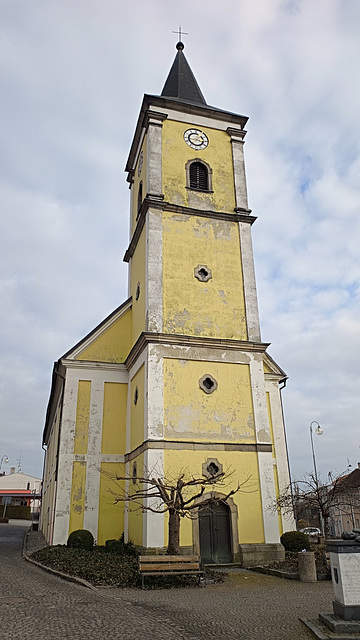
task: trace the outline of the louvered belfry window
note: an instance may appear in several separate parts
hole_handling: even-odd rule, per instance
[[[199,162],[193,162],[190,166],[190,188],[197,189],[204,191],[208,191],[208,172],[207,168],[203,163]]]

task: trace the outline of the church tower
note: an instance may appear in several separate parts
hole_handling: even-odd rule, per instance
[[[205,476],[213,470],[230,471],[235,485],[249,479],[249,486],[226,501],[220,492],[211,511],[198,507],[198,517],[181,523],[180,549],[200,554],[204,562],[242,561],[244,565],[274,559],[281,553],[280,535],[294,523],[270,508],[279,492],[290,482],[280,392],[287,376],[266,352],[268,345],[261,341],[251,236],[251,227],[255,220],[248,206],[244,156],[246,117],[208,106],[178,42],[176,56],[160,96],[145,94],[126,166],[130,192],[130,241],[124,259],[129,265],[129,299],[56,363],[44,434],[46,449],[42,529],[51,543],[65,542],[72,529],[89,528],[100,544],[121,534],[146,549],[164,551],[167,543],[167,516],[146,511],[139,514],[110,502],[106,474],[126,475],[130,479],[153,473],[158,477],[173,477],[182,472]]]

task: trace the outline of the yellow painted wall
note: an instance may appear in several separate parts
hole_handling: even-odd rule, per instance
[[[240,249],[239,232],[237,223],[186,215],[163,212],[163,307],[164,331],[173,334],[195,335],[222,338],[246,340],[247,335]],[[194,274],[194,269],[199,265],[205,265],[212,271],[212,278],[206,282],[199,281]]]
[[[269,374],[273,373],[272,371],[266,363],[264,360],[263,367],[264,369],[264,373],[271,373]]]
[[[130,408],[131,414],[130,418],[131,422],[130,450],[133,450],[144,442],[144,403],[145,381],[144,375],[145,369],[143,365],[137,372],[131,381],[131,391],[130,395],[131,409]],[[134,402],[136,387],[138,390],[138,397],[136,405]]]
[[[129,502],[129,516],[128,539],[137,545],[142,546],[143,542],[143,514],[141,510],[138,506]],[[138,477],[144,476],[144,457],[142,453],[138,456],[130,461],[128,474],[132,476],[133,465],[136,461],[137,467],[137,473]],[[134,490],[136,490],[136,486],[130,480],[129,487],[130,494]]]
[[[193,123],[186,124],[167,119],[163,122],[162,137],[162,159],[163,191],[166,201],[185,206],[197,206],[194,202],[194,196],[209,209],[213,210],[234,213],[235,199],[232,154],[232,149],[229,135],[223,131],[201,126],[201,130],[209,137],[209,144],[207,148],[202,150],[194,150],[185,143],[183,136],[186,130],[195,126]],[[185,166],[188,161],[193,159],[203,160],[212,168],[212,178],[213,194],[190,191],[186,187],[186,175]]]
[[[113,492],[116,494],[121,494],[121,489],[124,485],[124,481],[115,481],[111,476],[123,476],[125,472],[125,463],[101,463],[100,488],[99,494],[100,498],[98,526],[98,535],[97,544],[104,545],[107,539],[119,539],[124,531],[124,502],[115,503]]]
[[[145,276],[146,270],[145,266],[146,258],[146,230],[144,226],[135,251],[130,263],[130,290],[132,298],[132,345],[135,343],[141,332],[145,331],[145,309],[146,287]],[[140,285],[140,294],[138,300],[136,300],[136,291],[138,282]]]
[[[238,483],[243,485],[240,491],[236,493],[232,497],[238,509],[238,536],[240,544],[251,543],[264,543],[264,536],[257,453],[251,452],[217,451],[210,448],[205,451],[191,451],[165,450],[164,459],[164,465],[165,477],[176,477],[180,474],[202,476],[202,464],[209,458],[216,458],[223,466],[224,471],[230,473],[225,487],[214,487],[214,491],[226,495],[231,489],[236,488]],[[193,545],[192,532],[192,522],[187,519],[181,519],[180,532],[180,546],[189,546]],[[168,518],[166,518],[164,527],[166,544],[168,539]]]
[[[255,438],[253,410],[249,366],[245,364],[238,364],[218,362],[206,362],[165,358],[163,362],[164,382],[164,417],[165,439],[176,440],[255,443]],[[218,389],[211,394],[206,394],[199,386],[199,380],[204,374],[209,374],[214,377],[218,384]]]
[[[127,394],[127,384],[123,384],[106,382],[104,386],[103,428],[102,429],[102,454],[125,454],[126,446],[126,416]]]
[[[77,360],[97,361],[102,362],[123,363],[125,360],[131,348],[131,307],[122,314],[106,331],[97,338],[77,356]]]
[[[145,135],[144,140],[142,144],[140,153],[143,152],[143,161],[140,176],[139,173],[139,162],[140,154],[135,168],[134,179],[133,185],[131,190],[132,206],[132,212],[131,227],[132,231],[131,236],[134,231],[137,223],[137,209],[138,197],[139,185],[142,181],[143,189],[143,199],[146,195],[146,185],[147,149],[147,135]]]

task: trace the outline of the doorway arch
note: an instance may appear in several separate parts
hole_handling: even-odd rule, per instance
[[[202,499],[198,499],[197,517],[193,519],[193,546],[194,552],[201,557],[202,562],[209,564],[225,564],[233,562],[237,560],[239,552],[238,533],[238,510],[234,501],[230,496],[224,501],[225,495],[215,491],[203,496]]]
[[[227,504],[222,501],[217,501],[200,506],[198,511],[200,552],[202,564],[227,564],[232,562],[231,544],[230,535],[230,510]]]

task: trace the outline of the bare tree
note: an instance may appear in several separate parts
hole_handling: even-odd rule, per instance
[[[288,486],[278,497],[272,508],[276,511],[280,509],[283,513],[294,514],[297,521],[300,512],[309,511],[315,511],[322,518],[325,539],[330,537],[330,521],[333,508],[343,510],[347,509],[349,504],[349,498],[344,486],[344,474],[335,476],[333,473],[329,472],[328,477],[328,481],[325,485],[320,481],[319,476],[311,472],[305,474],[301,479],[292,481]]]
[[[208,488],[215,489],[226,489],[226,493],[221,497],[224,502],[231,496],[241,490],[247,492],[244,486],[249,484],[250,476],[229,491],[229,480],[233,473],[229,472],[214,473],[208,477],[193,475],[182,471],[175,479],[157,477],[152,473],[145,472],[141,477],[128,475],[118,476],[105,473],[109,478],[115,481],[117,485],[116,490],[108,489],[115,503],[126,502],[130,511],[138,510],[169,514],[168,529],[168,543],[167,554],[176,555],[180,553],[180,518],[193,518],[199,505],[200,501],[202,505],[217,501],[215,494],[202,502],[201,499]],[[248,487],[250,493],[252,489]]]

